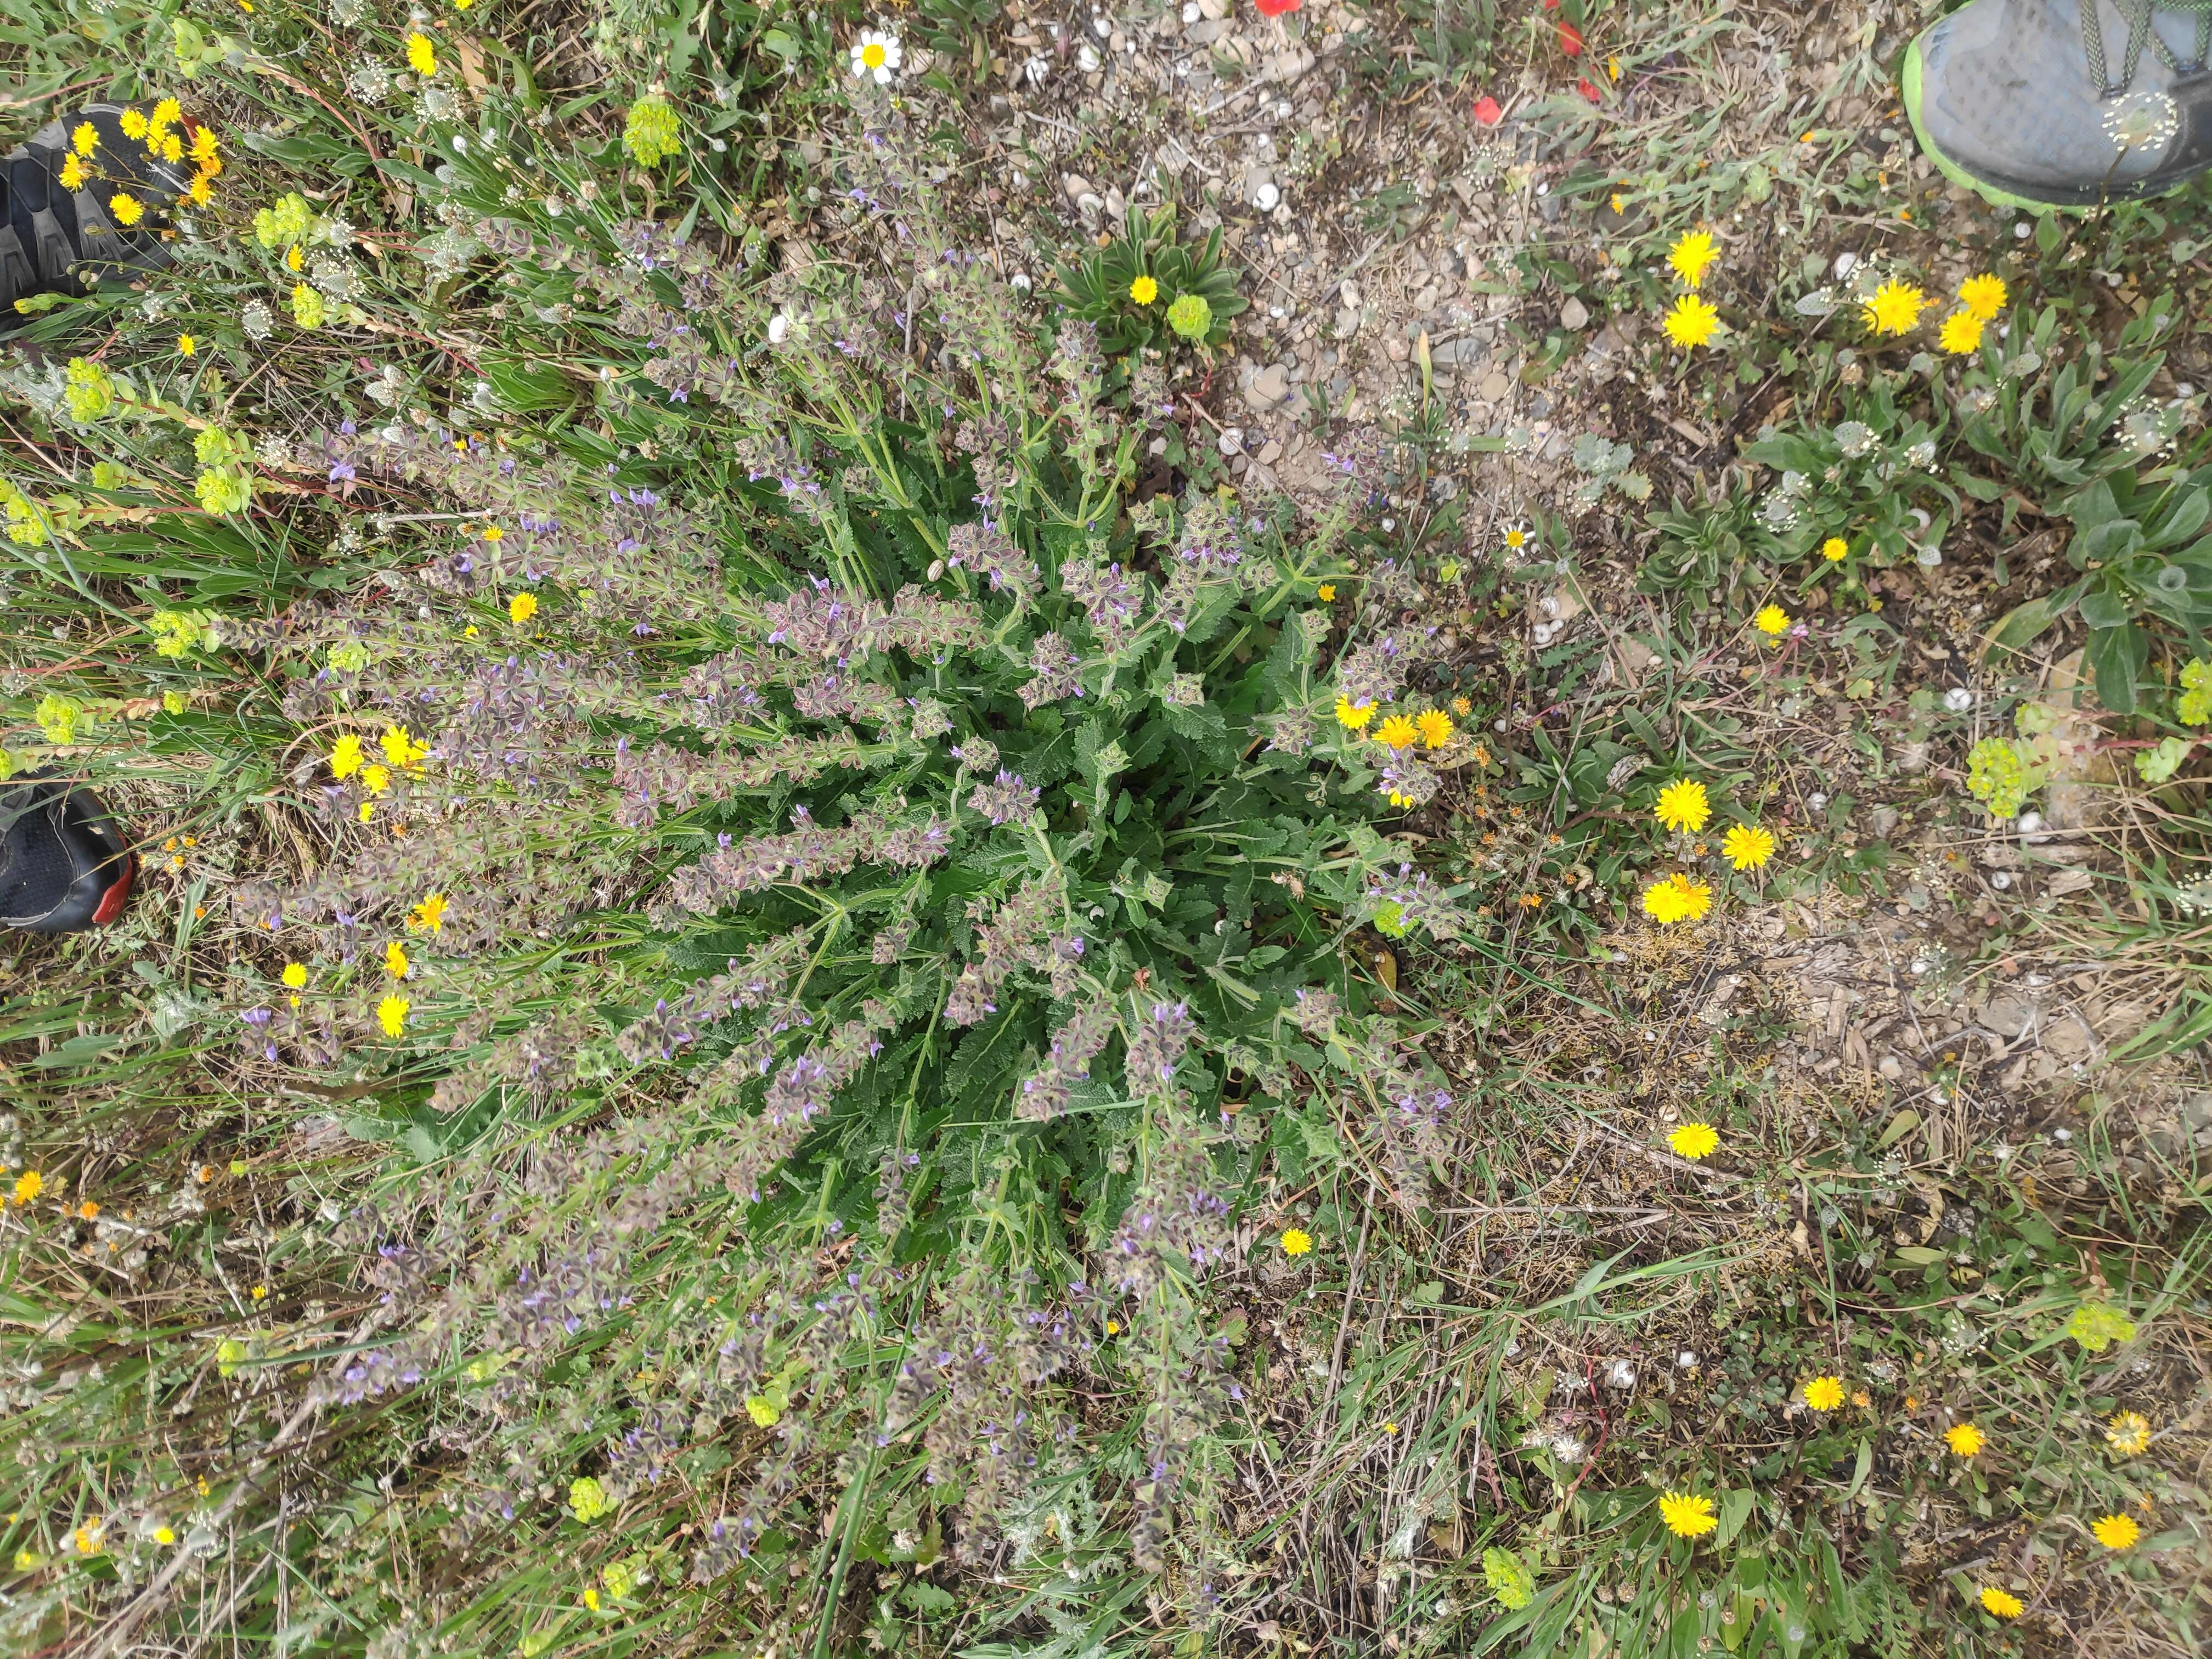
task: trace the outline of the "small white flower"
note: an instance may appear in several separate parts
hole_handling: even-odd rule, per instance
[[[767,337],[770,344],[781,344],[788,337],[792,319],[787,313],[778,312],[769,319],[767,330]]]
[[[850,71],[856,78],[872,79],[879,85],[889,85],[902,63],[902,49],[898,38],[889,31],[863,31],[851,49]]]

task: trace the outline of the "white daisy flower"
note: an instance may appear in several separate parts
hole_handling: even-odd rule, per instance
[[[851,49],[850,70],[854,77],[872,78],[878,85],[889,85],[902,62],[902,48],[896,35],[887,31],[863,31]]]

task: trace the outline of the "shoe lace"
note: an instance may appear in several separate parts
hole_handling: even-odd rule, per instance
[[[2130,85],[2147,46],[2168,70],[2179,76],[2203,72],[2212,47],[2212,0],[2112,0],[2129,25],[2120,78],[2115,82],[2110,76],[2101,23],[2097,12],[2097,0],[2079,0],[2081,27],[2091,76],[2101,88],[2100,96],[2106,100],[2119,97]],[[2197,21],[2192,60],[2185,64],[2179,60],[2152,27],[2153,12],[2160,9],[2192,14]]]

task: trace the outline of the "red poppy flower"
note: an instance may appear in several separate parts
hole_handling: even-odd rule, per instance
[[[1501,106],[1493,96],[1486,94],[1477,99],[1474,106],[1473,113],[1479,125],[1484,127],[1493,127],[1502,121],[1504,114]]]
[[[1300,9],[1303,0],[1255,0],[1257,9],[1264,17],[1273,18]]]
[[[1578,57],[1584,50],[1584,43],[1579,28],[1571,21],[1561,21],[1556,26],[1563,52],[1571,58]]]
[[[1584,98],[1594,105],[1601,103],[1600,89],[1588,77],[1578,80],[1577,89]]]

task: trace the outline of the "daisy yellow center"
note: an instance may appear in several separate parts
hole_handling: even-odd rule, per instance
[[[886,60],[886,52],[879,42],[870,42],[862,46],[861,57],[863,64],[871,69],[882,67]]]

